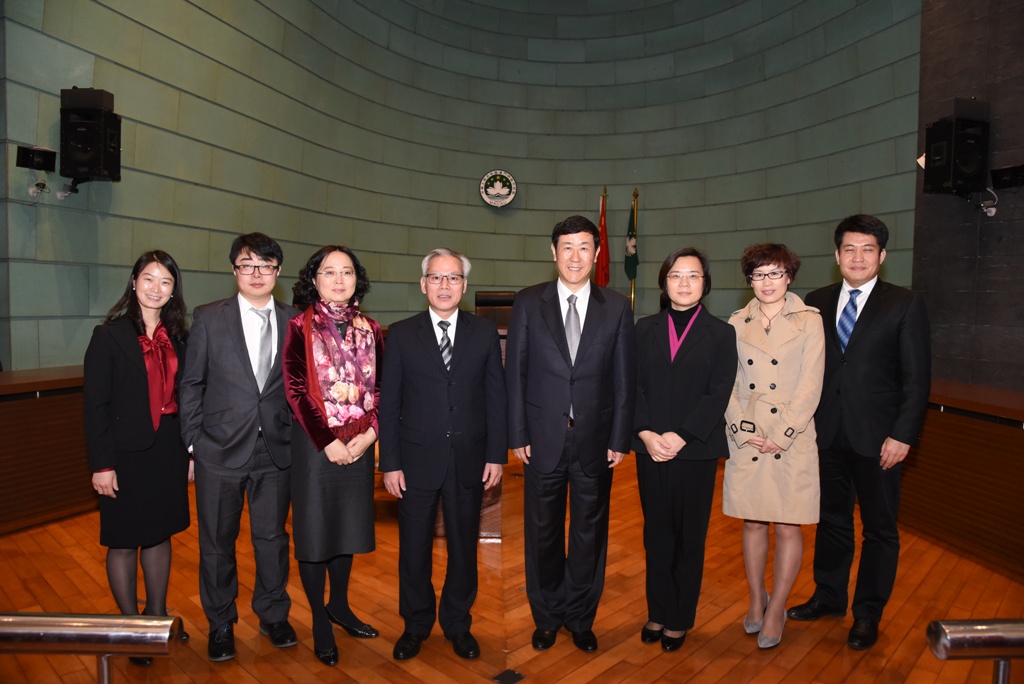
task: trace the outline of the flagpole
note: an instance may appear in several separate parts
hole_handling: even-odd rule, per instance
[[[638,199],[639,193],[637,188],[634,187],[632,207],[632,214],[633,222],[632,231],[635,236],[637,234],[638,220]],[[635,312],[635,278],[630,280],[631,285],[630,294],[631,310]]]

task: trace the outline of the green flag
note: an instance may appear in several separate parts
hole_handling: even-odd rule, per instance
[[[637,249],[636,210],[636,200],[632,203],[626,240],[624,264],[624,268],[627,278],[631,281],[636,279],[639,260]]]

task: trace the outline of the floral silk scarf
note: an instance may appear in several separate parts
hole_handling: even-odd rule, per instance
[[[349,305],[343,306],[318,300],[307,312],[306,324],[310,327],[305,336],[311,346],[307,350],[308,373],[310,393],[321,407],[328,425],[339,439],[346,441],[363,432],[373,424],[376,413],[375,397],[376,377],[376,342],[373,329],[367,319],[359,312],[359,302],[353,299]],[[344,329],[344,336],[339,330],[339,324]]]

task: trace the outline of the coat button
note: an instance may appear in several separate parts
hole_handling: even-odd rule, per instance
[[[755,455],[753,458],[752,456],[752,461],[755,461],[755,463],[758,459],[757,455],[756,457]]]
[[[778,361],[776,359],[772,359],[771,364],[774,365],[778,365]]]
[[[775,383],[771,383],[770,385],[770,389],[774,390],[776,389],[776,385]]]
[[[752,359],[748,359],[747,361],[748,365],[753,365],[753,361]]]
[[[749,389],[754,390],[755,388],[755,384],[750,382]]]
[[[782,459],[781,458],[781,454],[780,453],[776,453],[774,456],[776,460]]]
[[[776,407],[772,407],[770,411],[772,414],[776,414],[778,411]]]

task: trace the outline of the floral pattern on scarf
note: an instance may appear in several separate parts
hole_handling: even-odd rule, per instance
[[[373,329],[367,319],[360,313],[358,301],[353,300],[348,307],[317,300],[312,316],[312,359],[328,425],[332,428],[338,428],[360,420],[375,411],[376,361],[376,342]],[[339,323],[344,329],[344,338],[338,330]]]

